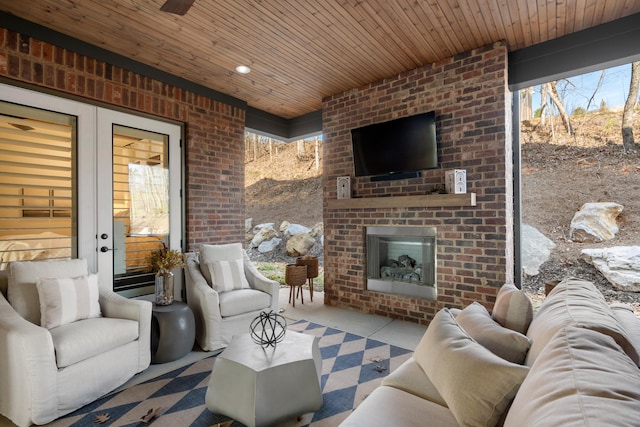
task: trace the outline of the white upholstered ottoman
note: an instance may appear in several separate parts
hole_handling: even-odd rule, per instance
[[[287,332],[283,341],[277,344],[276,348],[264,348],[253,342],[249,334],[234,336],[230,344],[215,360],[206,395],[205,401],[208,409],[214,413],[225,415],[250,427],[269,426],[320,409],[323,405],[320,381],[322,361],[316,337],[295,332]]]

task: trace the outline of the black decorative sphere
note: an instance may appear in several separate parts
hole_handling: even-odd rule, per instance
[[[275,347],[277,343],[281,342],[284,338],[286,331],[286,320],[281,316],[271,311],[267,313],[263,311],[260,315],[253,319],[250,325],[251,335],[252,340],[263,347]]]

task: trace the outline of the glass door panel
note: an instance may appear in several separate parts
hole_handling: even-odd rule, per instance
[[[180,189],[181,183],[180,126],[128,114],[98,108],[98,115],[97,184],[98,206],[98,265],[101,277],[108,276],[115,290],[129,296],[153,293],[154,274],[149,261],[151,253],[165,245],[172,249],[181,249],[181,210]],[[180,296],[181,286],[180,275],[176,276],[176,295]]]
[[[113,125],[113,187],[114,289],[120,290],[152,284],[154,279],[149,260],[152,253],[162,248],[163,244],[169,246],[169,185],[168,136],[157,133],[121,126]]]
[[[77,117],[0,101],[0,270],[6,269],[9,261],[26,260],[57,259],[77,256],[77,216],[76,153]]]

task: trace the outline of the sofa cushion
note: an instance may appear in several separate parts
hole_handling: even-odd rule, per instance
[[[58,368],[63,368],[136,340],[138,336],[138,322],[125,319],[101,317],[83,320],[61,326],[50,330],[56,355],[56,361]]]
[[[396,388],[402,390],[429,401],[447,407],[446,403],[436,388],[412,356],[402,364],[395,370],[382,380],[381,384],[387,386]]]
[[[523,364],[529,348],[531,344],[530,340],[524,335],[516,331],[503,327],[492,319],[486,308],[477,302],[474,302],[466,307],[457,315],[456,320],[461,327],[477,342],[498,356],[506,360],[514,363]]]
[[[506,410],[528,372],[528,367],[509,362],[497,356],[473,340],[458,324],[447,308],[439,311],[431,322],[415,351],[413,356],[437,389],[460,425],[495,425]]]
[[[425,400],[396,388],[384,386],[380,386],[373,391],[349,416],[340,426],[345,427],[414,427],[418,425],[425,425],[443,427],[458,427],[458,423],[450,411],[446,407]]]
[[[69,260],[47,261],[30,261],[12,262],[9,267],[8,294],[8,300],[16,312],[29,321],[40,326],[41,316],[39,298],[36,283],[36,278],[59,278],[83,276],[88,274],[87,260],[83,259],[73,259]]]
[[[611,337],[592,330],[569,326],[558,331],[537,358],[514,400],[504,423],[505,427],[518,426],[637,426],[640,412],[640,371]]]
[[[271,301],[271,295],[264,292],[252,289],[242,289],[221,293],[219,296],[221,313],[222,317],[226,317],[266,309],[270,307]]]
[[[242,259],[237,260],[221,261],[210,261],[206,263],[211,277],[211,286],[218,292],[224,292],[236,289],[246,289],[250,287],[246,278],[244,271]]]
[[[533,307],[531,301],[524,291],[518,288],[513,284],[509,283],[502,286],[498,292],[492,312],[492,318],[502,326],[514,330],[525,335],[533,317]]]
[[[212,284],[212,279],[211,274],[207,265],[208,262],[218,261],[243,260],[243,249],[241,243],[231,243],[227,244],[209,245],[205,244],[201,246],[199,256],[200,268],[202,274],[210,285]]]
[[[98,274],[71,278],[64,278],[54,279],[38,278],[36,282],[39,297],[41,316],[40,326],[50,329],[79,320],[101,316],[99,301],[99,295]]]
[[[617,320],[612,311],[608,306],[603,296],[592,282],[571,278],[561,282],[551,291],[538,310],[526,335],[531,339],[532,343],[525,362],[528,366],[532,366],[539,354],[555,334],[562,328],[568,326],[577,326],[597,331],[610,336],[618,343],[634,362],[638,364],[640,356],[633,346],[627,333]]]

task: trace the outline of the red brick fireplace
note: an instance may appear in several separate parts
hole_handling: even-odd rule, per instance
[[[326,98],[323,103],[324,160],[325,280],[325,304],[426,324],[443,307],[461,307],[478,300],[491,308],[498,288],[504,283],[513,280],[513,250],[511,118],[511,95],[507,88],[507,51],[504,45],[498,44],[478,49],[349,91]],[[436,111],[440,168],[423,171],[418,178],[372,182],[369,177],[354,177],[350,130],[361,126],[425,112]],[[375,226],[436,227],[436,299],[400,295],[366,289],[365,230]],[[468,195],[429,195],[444,187],[445,170],[466,168]],[[353,200],[337,200],[337,177],[350,176]]]

